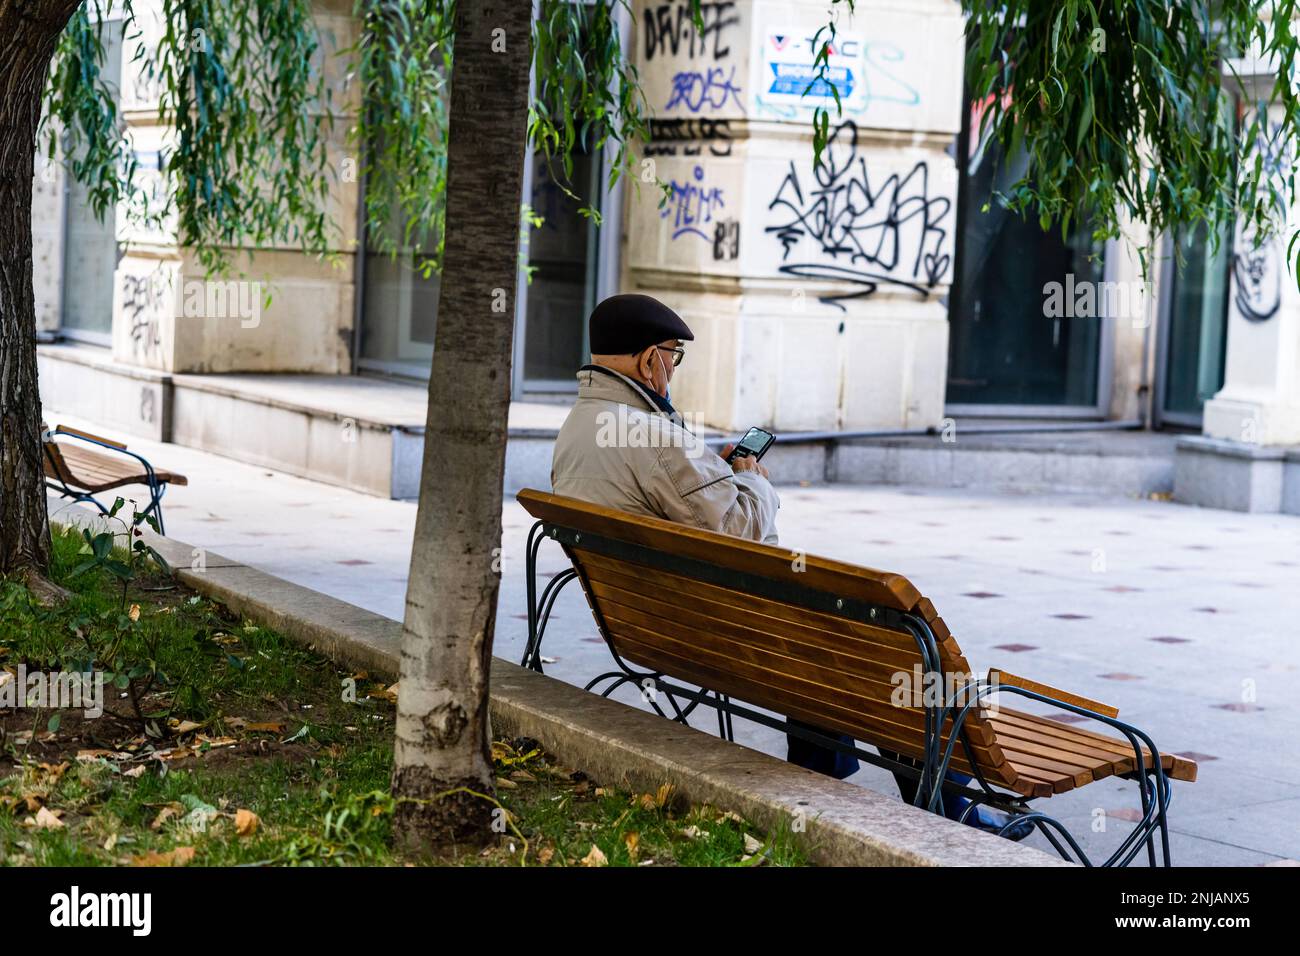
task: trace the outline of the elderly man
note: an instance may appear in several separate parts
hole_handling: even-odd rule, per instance
[[[688,430],[669,400],[669,384],[685,354],[682,342],[694,340],[690,329],[674,311],[650,296],[623,293],[606,299],[595,308],[588,323],[592,362],[578,371],[578,399],[559,432],[553,457],[552,482],[555,493],[636,514],[648,515],[776,545],[775,515],[780,502],[765,467],[750,458],[739,458],[729,465]],[[842,779],[859,770],[858,759],[787,734],[788,762]],[[981,808],[968,815],[969,824],[994,831],[1007,825],[1007,816]],[[969,804],[965,797],[944,796],[944,814],[957,820]],[[916,783],[896,773],[901,794],[909,801]],[[1025,822],[1007,835],[1022,840],[1034,827]],[[972,778],[951,771],[948,779],[968,785]],[[788,718],[788,725],[833,733]],[[854,743],[848,736],[839,736],[842,743]]]
[[[578,371],[578,399],[558,434],[553,458],[552,483],[555,493],[636,514],[648,515],[776,545],[775,517],[780,503],[765,466],[745,456],[729,464],[685,427],[669,399],[670,379],[686,353],[681,343],[694,340],[690,328],[670,307],[647,295],[621,294],[602,301],[591,314],[589,324],[591,363]],[[841,778],[858,770],[858,759],[789,736],[789,762]]]
[[[552,483],[556,493],[636,514],[651,515],[705,529],[776,544],[775,518],[780,502],[763,466],[751,458],[739,458],[729,465],[686,428],[669,400],[669,384],[684,355],[683,342],[694,340],[690,329],[674,311],[648,295],[616,295],[599,303],[589,319],[591,362],[578,372],[578,399],[558,435],[553,458]]]

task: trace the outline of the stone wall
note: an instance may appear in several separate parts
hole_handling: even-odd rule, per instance
[[[819,96],[800,96],[812,78],[813,36],[827,21],[827,5],[820,0],[774,3],[751,0],[704,3],[704,34],[695,31],[685,0],[644,0],[634,5],[635,57],[654,119],[653,138],[641,151],[641,181],[629,190],[624,286],[658,296],[680,311],[697,335],[675,384],[676,405],[723,429],[763,423],[785,431],[797,429],[925,427],[942,420],[947,350],[946,296],[951,279],[958,177],[952,153],[961,122],[962,18],[955,0],[863,0],[852,19],[841,12],[829,62],[844,112],[838,116],[828,88]],[[831,138],[823,167],[812,167],[812,113],[817,104],[830,104]],[[656,177],[672,185],[667,201],[652,181]]]

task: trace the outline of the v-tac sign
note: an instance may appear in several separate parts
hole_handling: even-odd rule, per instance
[[[134,936],[148,936],[151,930],[151,893],[81,893],[78,886],[73,885],[69,893],[56,893],[51,898],[50,924],[55,927],[131,927]]]

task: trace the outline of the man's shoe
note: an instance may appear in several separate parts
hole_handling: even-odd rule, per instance
[[[967,823],[982,830],[995,833],[1019,843],[1035,831],[1035,824],[1031,821],[1022,819],[1013,821],[1013,817],[1009,814],[978,807],[967,819]],[[1002,832],[1008,824],[1012,824],[1009,828]]]

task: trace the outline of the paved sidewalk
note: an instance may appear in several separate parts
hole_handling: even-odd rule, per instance
[[[1300,665],[1295,623],[1300,614],[1300,518],[1203,510],[1162,502],[1070,496],[1033,496],[837,485],[782,488],[782,545],[905,573],[935,603],[978,673],[995,665],[1114,705],[1162,747],[1199,760],[1200,780],[1174,786],[1173,847],[1177,864],[1232,865],[1284,864],[1300,859],[1300,703],[1293,689]],[[396,619],[402,612],[415,507],[287,476],[183,447],[130,439],[130,446],[191,477],[191,485],[168,491],[165,516],[174,536]],[[1137,808],[1134,784],[1109,779],[1042,804],[1073,830],[1091,852],[1112,845]],[[544,650],[547,674],[579,684],[607,667],[607,655],[576,586],[560,598]],[[522,550],[531,519],[511,500],[504,510],[503,583],[495,652],[517,662],[526,635]],[[783,756],[782,735],[736,722],[739,742]],[[893,795],[890,776],[870,766],[852,779]],[[557,547],[543,546],[543,571],[556,572],[566,565]],[[97,431],[93,424],[53,415],[59,421]]]

